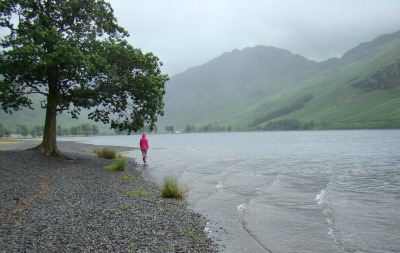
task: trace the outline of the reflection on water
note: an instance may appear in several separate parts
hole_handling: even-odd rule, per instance
[[[287,132],[234,133],[159,135],[148,135],[150,145],[148,167],[142,167],[143,171],[160,182],[165,174],[178,175],[180,182],[190,187],[188,200],[193,208],[208,218],[210,235],[220,238],[226,252],[400,252],[400,219],[398,213],[400,206],[400,131],[396,130],[386,131],[321,131]],[[109,137],[105,139],[94,137],[87,140],[93,144],[130,145],[139,141],[140,136],[131,136],[127,138]],[[140,161],[140,151],[127,153]]]

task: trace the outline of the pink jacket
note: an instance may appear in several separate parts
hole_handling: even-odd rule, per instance
[[[148,150],[149,146],[148,141],[148,139],[147,139],[145,134],[143,134],[141,139],[140,140],[140,149],[143,150]]]

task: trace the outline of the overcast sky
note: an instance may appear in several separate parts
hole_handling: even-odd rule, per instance
[[[400,0],[394,0],[109,0],[114,10],[119,24],[130,32],[129,42],[136,48],[140,48],[145,52],[152,52],[164,62],[163,71],[171,76],[182,72],[191,67],[202,65],[225,52],[259,45],[272,46],[285,49],[315,61],[322,61],[332,57],[341,57],[345,52],[361,43],[372,40],[381,34],[390,33],[400,30]]]

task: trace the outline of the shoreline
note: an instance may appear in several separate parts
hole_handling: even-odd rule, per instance
[[[38,152],[26,149],[39,145],[37,141],[18,141],[18,143],[7,145],[0,145],[0,185],[5,186],[0,189],[0,198],[2,205],[0,209],[0,252],[28,251],[33,252],[199,252],[219,252],[215,238],[210,238],[205,230],[206,218],[188,208],[188,202],[161,198],[160,186],[149,178],[144,177],[143,172],[139,170],[133,158],[128,159],[127,170],[123,172],[108,171],[103,168],[113,161],[97,157],[93,151],[104,146],[78,143],[70,141],[58,141],[58,148],[72,159],[66,160],[46,156]],[[106,146],[119,152],[132,150],[136,148]]]

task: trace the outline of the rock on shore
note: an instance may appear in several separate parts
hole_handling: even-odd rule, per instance
[[[205,228],[206,221],[202,216],[189,209],[186,202],[161,198],[159,185],[142,177],[133,159],[128,160],[128,170],[121,172],[105,171],[104,166],[111,164],[110,160],[94,157],[93,146],[68,142],[61,142],[60,149],[73,160],[64,160],[43,155],[35,151],[25,150],[9,150],[0,152],[0,252],[199,252],[217,252],[218,248],[213,239],[208,237]],[[0,150],[6,149],[0,146]]]

